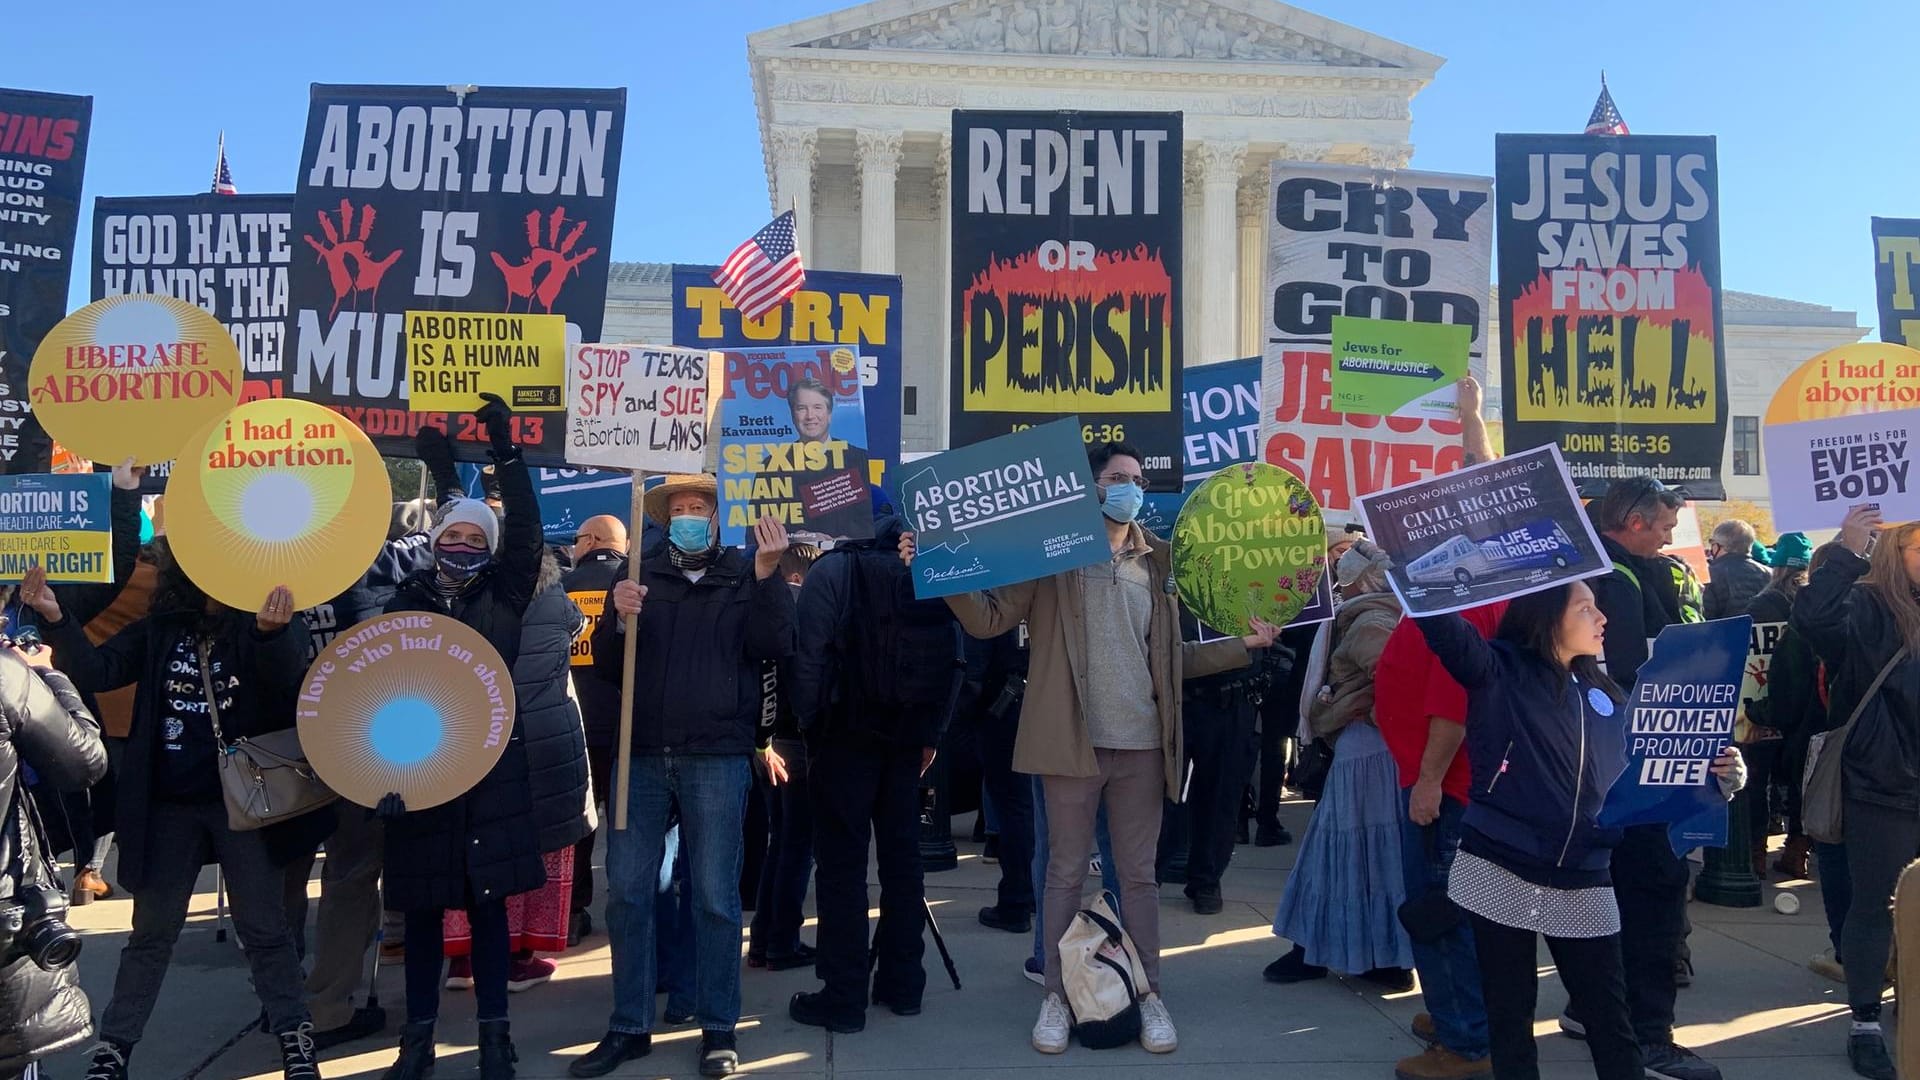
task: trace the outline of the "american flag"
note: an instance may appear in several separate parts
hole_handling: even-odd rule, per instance
[[[1603,72],[1602,79],[1602,87],[1584,132],[1588,135],[1626,135],[1630,133],[1627,125],[1618,110],[1607,87]]]
[[[805,272],[801,254],[796,243],[796,218],[793,210],[779,216],[733,251],[711,277],[746,320],[757,320],[779,306],[805,284]]]
[[[224,131],[220,137],[218,155],[210,193],[221,195],[237,195],[238,192],[231,175],[227,158],[224,151]]]

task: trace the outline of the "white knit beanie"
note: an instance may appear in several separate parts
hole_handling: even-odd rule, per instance
[[[485,533],[489,552],[497,551],[500,543],[500,522],[495,512],[483,501],[467,498],[462,498],[455,501],[444,511],[440,520],[433,528],[429,535],[431,542],[436,545],[444,532],[453,524],[468,524],[479,528]]]

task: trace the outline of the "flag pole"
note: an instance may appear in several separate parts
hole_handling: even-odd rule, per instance
[[[614,804],[614,831],[625,831],[627,825],[630,784],[637,648],[637,616],[624,616],[622,676]],[[647,470],[634,470],[630,501],[629,548],[627,563],[627,581],[639,582],[641,565],[639,537],[644,535],[644,495]]]
[[[220,179],[221,165],[224,160],[224,128],[219,132],[216,163],[210,188],[211,193],[218,193]]]

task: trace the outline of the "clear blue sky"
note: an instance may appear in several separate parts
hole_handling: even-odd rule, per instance
[[[715,261],[765,219],[768,208],[745,55],[746,34],[849,5],[829,0],[591,1],[540,8],[494,0],[452,3],[417,0],[153,4],[139,0],[20,1],[8,12],[8,57],[0,81],[12,86],[95,95],[95,126],[87,173],[88,196],[204,192],[223,127],[236,182],[243,191],[291,190],[311,82],[628,86],[629,106],[614,257],[622,260]],[[1868,216],[1920,216],[1920,139],[1915,136],[1912,53],[1920,34],[1920,4],[1627,0],[1591,5],[1412,0],[1311,0],[1305,8],[1448,58],[1434,83],[1413,101],[1415,167],[1490,175],[1494,132],[1579,130],[1591,109],[1602,67],[1634,132],[1719,136],[1725,285],[1858,311],[1863,326],[1875,325]],[[74,296],[83,301],[87,227],[83,222]]]

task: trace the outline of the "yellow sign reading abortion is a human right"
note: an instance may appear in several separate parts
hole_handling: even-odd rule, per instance
[[[483,405],[481,394],[495,394],[516,411],[564,412],[567,347],[564,315],[491,314],[409,311],[405,314],[409,409],[414,412],[471,412]]]

